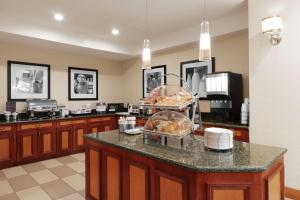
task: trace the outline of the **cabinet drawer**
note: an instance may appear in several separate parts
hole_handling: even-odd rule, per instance
[[[108,122],[113,120],[113,117],[109,116],[105,117],[101,117],[91,118],[88,119],[88,123],[104,122]]]
[[[86,122],[86,120],[85,119],[82,119],[78,120],[74,120],[62,121],[58,122],[58,125],[61,126],[69,126],[79,124],[85,124]]]
[[[29,123],[19,124],[17,128],[18,131],[26,130],[35,129],[48,128],[52,128],[53,126],[53,122],[46,122],[44,123]]]
[[[3,132],[7,132],[12,131],[12,126],[0,126],[0,133]]]

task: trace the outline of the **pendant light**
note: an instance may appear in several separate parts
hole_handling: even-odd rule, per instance
[[[151,55],[150,44],[150,40],[146,38],[148,38],[148,0],[146,0],[145,11],[145,25],[146,39],[144,40],[142,56],[142,69],[149,70],[147,69],[151,69]]]
[[[201,22],[201,29],[199,41],[199,61],[211,60],[211,39],[209,29],[209,22],[206,20],[205,20]],[[204,0],[204,20],[206,17],[206,0]]]

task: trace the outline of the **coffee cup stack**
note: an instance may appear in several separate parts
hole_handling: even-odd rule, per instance
[[[246,125],[249,124],[249,99],[247,98],[245,98],[244,102],[241,107],[241,124],[242,124]]]

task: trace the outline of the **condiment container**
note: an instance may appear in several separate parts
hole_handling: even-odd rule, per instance
[[[120,133],[124,133],[127,128],[127,122],[125,118],[121,117],[120,117],[119,121],[118,119],[119,131]]]

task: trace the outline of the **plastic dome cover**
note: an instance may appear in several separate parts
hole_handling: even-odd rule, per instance
[[[155,114],[151,117],[149,119],[146,123],[143,130],[148,131],[155,132],[173,135],[174,136],[180,136],[188,134],[192,132],[192,123],[190,119],[181,113],[173,111],[168,110],[166,111],[162,111]]]
[[[148,99],[147,97],[144,104],[158,105],[167,106],[179,106],[183,104],[185,104],[192,101],[192,97],[191,93],[187,91],[183,88],[179,86],[175,85],[164,85],[153,89],[150,93]]]

